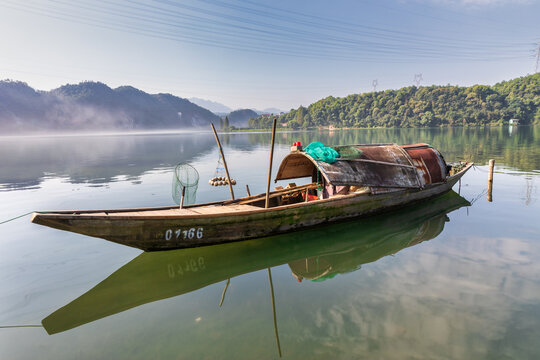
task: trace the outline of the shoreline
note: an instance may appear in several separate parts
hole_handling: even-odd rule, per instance
[[[24,138],[63,137],[92,136],[135,136],[158,135],[208,134],[213,133],[209,130],[199,128],[189,129],[182,129],[141,130],[133,131],[105,131],[101,132],[97,131],[63,132],[42,132],[20,133],[4,134],[0,135],[0,139],[26,137]],[[282,128],[276,129],[276,132],[284,133],[297,132],[322,131],[327,131],[331,132],[335,131],[352,130],[379,130],[384,129],[391,130],[414,129],[433,129],[466,128],[486,128],[511,127],[540,126],[540,124],[524,124],[518,125],[500,124],[473,125],[422,127],[343,127],[331,129],[327,127],[308,128],[304,129]],[[218,131],[219,134],[263,133],[269,133],[272,129],[236,129],[228,131]]]

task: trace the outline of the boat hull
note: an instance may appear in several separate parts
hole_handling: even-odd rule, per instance
[[[35,213],[32,219],[34,223],[103,239],[148,251],[168,250],[216,244],[284,233],[327,223],[384,212],[439,196],[449,191],[472,164],[469,164],[465,169],[441,183],[428,185],[422,189],[407,189],[377,194],[353,194],[305,203],[300,203],[266,209],[256,208],[244,211],[233,211],[225,213],[194,215],[171,215],[139,211],[136,216],[132,210],[127,216],[117,212],[113,215],[105,213],[75,213],[70,212],[60,213]]]

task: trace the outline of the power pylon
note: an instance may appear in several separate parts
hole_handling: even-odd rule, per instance
[[[376,90],[377,85],[378,87],[378,79],[376,79],[372,81],[373,91],[374,93]]]
[[[415,82],[417,87],[419,87],[421,81],[423,81],[423,77],[422,73],[418,74],[415,74],[414,77],[414,82]]]
[[[539,65],[540,61],[540,42],[539,40],[537,51],[536,60],[535,73],[538,72]]]

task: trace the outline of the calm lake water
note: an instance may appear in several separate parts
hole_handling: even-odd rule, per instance
[[[0,225],[0,359],[272,359],[281,357],[285,359],[533,359],[540,353],[540,127],[368,130],[278,133],[273,175],[294,141],[321,141],[327,144],[428,142],[440,150],[448,161],[471,160],[477,164],[449,194],[436,200],[389,214],[274,237],[195,249],[149,253],[101,240],[31,224],[28,216]],[[211,133],[50,137],[0,137],[0,222],[34,210],[137,207],[174,204],[170,186],[174,165],[183,161],[193,165],[200,174],[197,203],[229,198],[228,187],[211,187],[207,182],[215,173],[219,155]],[[237,197],[245,195],[246,183],[254,194],[266,189],[270,133],[221,134]],[[492,157],[496,162],[492,203],[486,200],[487,162]],[[274,307],[269,275],[273,285]]]

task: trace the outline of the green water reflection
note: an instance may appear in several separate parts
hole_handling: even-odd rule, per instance
[[[285,235],[221,245],[182,250],[152,253],[143,253],[82,296],[45,318],[42,324],[50,335],[150,302],[184,294],[218,282],[251,272],[288,263],[293,276],[298,279],[327,280],[339,274],[359,270],[362,264],[373,262],[382,257],[396,253],[404,248],[435,238],[443,229],[447,219],[446,214],[470,203],[453,191],[426,204],[411,207],[399,212]]]

